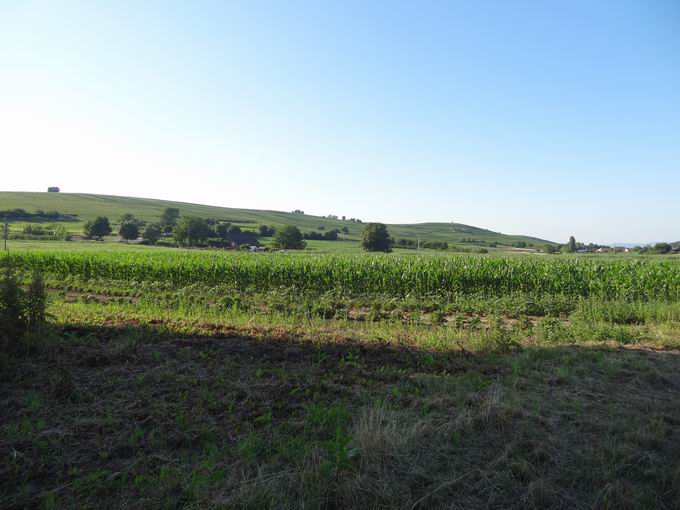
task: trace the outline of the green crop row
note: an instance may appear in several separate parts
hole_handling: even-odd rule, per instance
[[[227,285],[242,289],[267,290],[281,288],[293,288],[301,291],[320,292],[335,291],[352,295],[373,293],[397,297],[453,293],[468,294],[504,295],[518,293],[555,294],[570,296],[599,296],[610,299],[644,300],[653,299],[680,300],[680,259],[606,259],[584,258],[451,256],[431,257],[380,255],[367,254],[359,255],[261,254],[168,251],[102,252],[77,252],[42,250],[9,254],[13,265],[19,269],[41,268],[46,274],[56,277],[104,278],[132,281],[162,282],[176,287],[190,284]]]

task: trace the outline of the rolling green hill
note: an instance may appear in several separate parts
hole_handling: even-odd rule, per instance
[[[129,213],[145,221],[158,221],[160,215],[166,207],[177,207],[182,215],[191,215],[227,221],[247,229],[255,230],[261,224],[276,227],[293,223],[303,231],[319,230],[320,225],[327,229],[349,227],[349,239],[359,239],[364,224],[354,222],[331,219],[310,215],[276,211],[229,208],[152,199],[89,194],[33,192],[0,192],[0,210],[23,209],[29,212],[40,210],[78,215],[79,221],[65,224],[68,230],[82,231],[82,223],[99,215],[108,216],[114,225],[122,214]],[[520,241],[538,246],[549,242],[535,237],[516,235],[507,235],[471,226],[454,223],[422,223],[418,224],[396,224],[388,225],[389,233],[396,238],[416,239],[420,236],[421,241],[444,241],[460,246],[481,245],[493,242],[509,246]]]

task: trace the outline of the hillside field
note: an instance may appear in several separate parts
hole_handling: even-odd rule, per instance
[[[0,211],[21,208],[31,212],[41,209],[45,211],[55,210],[63,214],[76,214],[81,221],[64,223],[67,229],[80,233],[84,222],[100,215],[108,216],[114,224],[122,214],[129,213],[142,220],[156,222],[166,207],[178,207],[181,215],[191,215],[228,221],[245,229],[256,230],[261,223],[275,228],[290,224],[298,226],[303,232],[318,230],[321,225],[327,230],[349,228],[348,240],[358,241],[364,225],[360,223],[325,218],[312,215],[273,211],[227,208],[150,199],[88,194],[21,192],[0,192]],[[425,223],[408,225],[387,225],[392,237],[416,240],[420,236],[422,241],[446,241],[450,244],[466,247],[495,242],[508,246],[521,241],[539,247],[549,242],[537,238],[520,235],[506,235],[475,227],[452,223]],[[461,243],[461,239],[471,238],[478,242]]]

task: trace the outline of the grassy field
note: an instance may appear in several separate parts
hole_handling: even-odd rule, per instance
[[[181,215],[190,215],[229,221],[244,228],[255,230],[262,223],[274,228],[290,224],[298,226],[303,232],[318,230],[321,225],[327,230],[349,227],[350,233],[347,239],[358,240],[365,225],[348,221],[328,219],[316,216],[274,211],[227,208],[150,199],[88,194],[17,192],[0,192],[0,211],[21,208],[31,212],[41,209],[46,211],[55,210],[63,214],[75,214],[82,221],[73,223],[64,223],[67,229],[80,233],[84,222],[100,215],[108,216],[115,223],[122,214],[129,213],[142,220],[150,222],[156,222],[166,207],[178,207]],[[475,227],[460,224],[446,223],[426,223],[409,225],[388,225],[390,233],[395,238],[417,239],[420,235],[422,240],[435,241],[445,241],[462,246],[474,246],[479,243],[460,243],[461,239],[473,238],[477,241],[486,243],[495,242],[508,245],[521,241],[541,246],[548,242],[536,238],[518,235],[506,235]],[[380,219],[363,218],[366,221]]]
[[[24,282],[34,267],[43,269],[50,292],[51,331],[21,355],[0,354],[0,406],[9,411],[0,414],[0,507],[5,508],[442,508],[677,508],[680,497],[680,261],[676,258],[572,257],[307,254],[247,254],[129,247],[112,252],[101,248],[70,250],[65,242],[60,249],[14,249],[9,253]]]

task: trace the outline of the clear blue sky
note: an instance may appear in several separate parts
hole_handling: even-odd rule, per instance
[[[563,240],[571,234],[586,242],[680,240],[680,0],[325,2],[181,2],[0,0],[0,190],[42,190],[54,184],[66,191],[153,197],[229,206],[331,213],[387,222],[455,221],[500,231]]]

